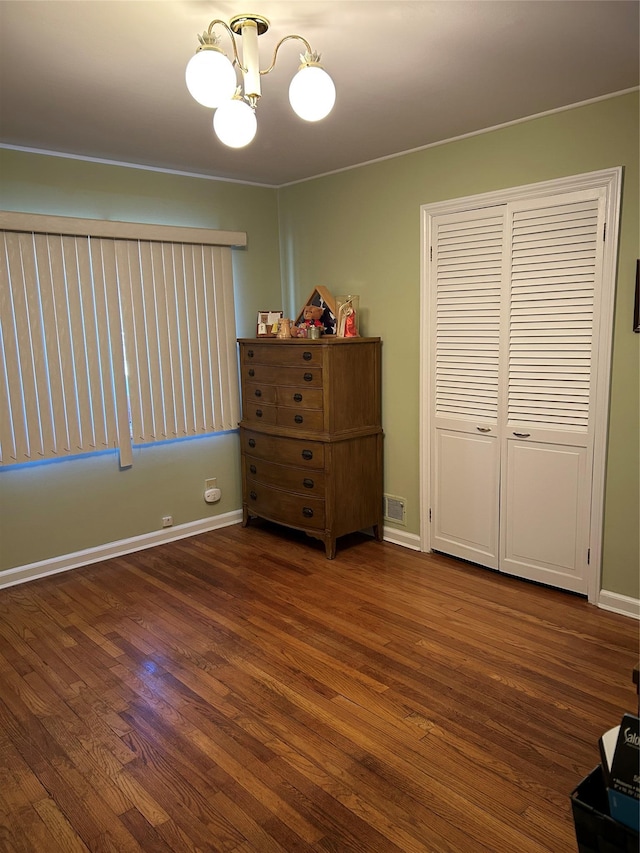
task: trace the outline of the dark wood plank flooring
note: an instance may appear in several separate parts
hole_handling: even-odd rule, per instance
[[[631,671],[638,662],[638,622],[600,610],[581,599],[439,556],[424,555],[358,535],[340,541],[336,560],[327,561],[320,543],[268,525],[255,524],[246,529],[235,526],[0,591],[0,851],[70,851],[177,851],[385,853],[562,853],[576,850],[570,803],[571,789],[599,762],[597,737],[638,704]]]

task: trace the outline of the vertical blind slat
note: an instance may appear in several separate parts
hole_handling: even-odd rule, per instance
[[[42,368],[43,352],[38,304],[38,283],[36,265],[33,249],[33,239],[31,235],[18,235],[18,251],[22,280],[16,292],[16,306],[19,312],[18,320],[22,314],[22,328],[18,327],[20,332],[18,342],[21,353],[21,360],[25,390],[24,397],[28,435],[29,457],[43,457],[44,443],[42,420],[48,416],[49,399],[43,386]]]
[[[6,413],[6,417],[0,419],[0,458],[3,464],[16,463],[20,454],[24,455],[23,438],[26,428],[19,368],[19,353],[17,345],[15,316],[10,281],[9,242],[12,235],[2,234],[2,241],[0,257],[0,341],[2,348],[0,355],[2,359],[0,372],[2,400],[2,411]]]
[[[119,281],[124,343],[126,356],[130,411],[134,444],[143,435],[155,436],[155,428],[151,398],[146,391],[151,385],[152,363],[150,357],[144,358],[144,332],[147,327],[147,314],[149,313],[148,337],[152,340],[154,333],[152,325],[153,312],[148,312],[142,282],[142,270],[143,258],[137,241],[126,241],[126,260],[119,269]]]
[[[202,253],[203,285],[207,302],[207,346],[209,354],[209,371],[207,377],[207,386],[213,390],[214,386],[213,377],[219,374],[221,368],[219,355],[218,336],[212,337],[210,333],[211,327],[211,318],[216,317],[217,304],[219,299],[218,292],[220,282],[216,274],[213,251],[207,251],[205,246]],[[219,394],[211,393],[212,403],[211,422],[213,426],[222,422],[221,400]]]
[[[149,377],[147,386],[141,386],[140,391],[146,399],[148,408],[151,414],[151,431],[149,435],[151,440],[160,440],[166,437],[166,432],[163,414],[164,402],[161,379],[162,347],[158,325],[158,311],[154,285],[154,269],[153,248],[151,244],[141,243],[141,286],[144,300],[145,318],[145,326],[136,328],[136,345],[139,351],[139,359],[144,360],[145,354],[149,364]],[[148,440],[146,434],[139,432],[137,439],[141,441]],[[157,405],[153,404],[157,398]]]
[[[50,372],[53,391],[53,403],[56,432],[64,453],[70,453],[72,446],[77,446],[77,433],[72,437],[72,429],[77,420],[77,415],[74,411],[75,391],[73,373],[70,369],[72,364],[67,306],[64,298],[65,292],[64,283],[65,279],[62,243],[60,238],[52,236],[47,245],[51,273],[49,283],[51,290],[51,310],[54,322],[46,324],[46,333],[50,340],[49,348],[51,353],[55,353],[56,370]]]
[[[35,235],[34,242],[35,266],[37,281],[36,289],[29,288],[30,301],[34,315],[38,316],[37,327],[33,327],[33,344],[37,354],[36,358],[39,410],[41,424],[42,446],[39,452],[45,458],[48,448],[57,455],[68,446],[64,421],[60,415],[62,390],[53,299],[53,274],[48,240],[42,235]]]
[[[90,249],[93,278],[93,304],[95,328],[95,339],[97,343],[97,361],[96,366],[99,376],[98,383],[103,393],[94,396],[99,427],[98,436],[98,443],[102,449],[117,446],[117,434],[114,391],[112,342],[106,294],[109,284],[115,285],[115,270],[110,258],[108,243],[96,238],[90,238]]]
[[[233,282],[232,259],[230,250],[226,250],[216,247],[218,253],[222,279],[224,283],[224,310],[222,314],[222,330],[218,336],[226,353],[225,366],[224,372],[218,372],[218,378],[221,384],[221,398],[223,405],[223,417],[221,428],[228,430],[237,428],[240,415],[240,406],[239,383],[237,373],[237,361],[235,339],[235,309],[233,295]]]
[[[188,294],[185,272],[185,247],[177,244],[174,248],[174,275],[176,282],[177,327],[179,336],[182,386],[183,430],[186,435],[194,435],[196,431],[195,424],[193,372],[193,360],[189,357],[192,350],[193,342],[190,335]]]
[[[188,330],[189,340],[188,344],[190,353],[197,353],[196,357],[191,359],[191,369],[190,373],[192,394],[191,404],[192,420],[192,429],[194,434],[206,429],[206,420],[204,416],[203,386],[202,377],[202,352],[201,335],[199,324],[198,300],[199,295],[196,289],[196,284],[194,272],[194,246],[185,244],[182,249],[184,284],[186,311],[185,321]]]
[[[69,363],[66,369],[67,404],[69,416],[70,453],[79,453],[89,450],[93,440],[93,421],[91,416],[89,382],[86,366],[85,344],[82,317],[82,294],[80,283],[77,242],[75,237],[60,237],[59,241],[60,251],[60,280],[55,287],[60,294],[61,305],[60,316],[64,326],[64,334],[69,340]]]
[[[214,350],[209,338],[210,318],[213,312],[211,301],[213,282],[209,283],[205,275],[205,267],[202,247],[194,247],[194,272],[197,283],[197,291],[200,303],[200,309],[198,318],[200,332],[199,345],[202,356],[202,398],[205,428],[212,428],[216,422],[215,411],[217,404],[217,399],[211,391],[211,377],[214,372],[213,360],[214,356]]]
[[[166,439],[174,437],[176,432],[175,393],[173,378],[173,368],[174,354],[171,342],[171,332],[168,308],[168,291],[172,290],[173,284],[172,280],[167,281],[167,277],[171,278],[171,266],[167,267],[165,254],[166,248],[163,244],[154,244],[152,252],[154,259],[153,273],[154,277],[153,285],[156,302],[157,319],[160,345],[160,353],[159,368],[162,386],[164,423],[162,438]]]
[[[182,359],[178,315],[178,291],[179,285],[175,263],[175,252],[178,247],[166,244],[162,244],[165,318],[167,334],[167,345],[169,357],[169,370],[167,376],[170,393],[172,417],[169,437],[185,435],[185,422],[184,391],[182,377]]]
[[[104,449],[103,432],[104,416],[100,390],[101,382],[100,357],[95,298],[93,284],[93,266],[89,242],[80,240],[76,244],[81,304],[80,328],[75,323],[75,333],[82,344],[87,380],[87,388],[90,417],[90,432],[87,450],[95,450]]]
[[[109,354],[109,363],[105,366],[104,383],[111,393],[103,395],[105,399],[109,425],[108,436],[117,436],[117,445],[120,451],[120,465],[125,468],[132,464],[132,450],[125,377],[126,372],[119,304],[118,291],[115,285],[117,281],[117,242],[109,239],[101,239],[99,245],[102,263],[102,289],[100,301],[104,311],[103,333],[102,337]]]

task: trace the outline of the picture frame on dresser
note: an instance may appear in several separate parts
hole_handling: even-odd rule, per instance
[[[283,311],[259,311],[257,317],[257,337],[273,337],[277,334],[278,324],[283,318]]]
[[[305,310],[308,306],[312,306],[323,309],[319,319],[326,335],[334,335],[336,332],[336,306],[335,299],[328,289],[322,286],[318,286],[312,291],[302,307],[294,322],[294,326],[299,326],[304,323],[304,318]]]

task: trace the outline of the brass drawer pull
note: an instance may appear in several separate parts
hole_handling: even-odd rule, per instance
[[[259,419],[260,418],[263,416],[263,412],[261,409],[257,409],[256,411],[256,415]]]
[[[256,492],[252,490],[250,493],[250,498],[255,501],[256,499],[257,501],[257,496]]]
[[[251,473],[255,475],[257,473],[257,469],[255,465],[251,463],[250,468],[250,473]]]
[[[295,423],[300,424],[302,424],[304,420],[303,416],[299,415],[295,415],[294,419]]]
[[[251,438],[248,442],[250,448],[255,448],[256,444],[256,443],[255,439]]]
[[[311,360],[312,356],[311,352],[307,351],[304,351],[303,355],[303,359],[307,361]]]
[[[254,356],[254,352],[251,348],[247,351],[247,355],[249,358],[253,358]]]
[[[293,400],[296,402],[302,402],[303,397],[302,394],[298,393],[295,393],[293,396]]]
[[[248,374],[250,377],[254,377],[255,375],[255,371],[252,367],[248,370]]]
[[[303,486],[308,489],[310,489],[314,488],[314,480],[309,478],[304,478],[303,481]]]
[[[477,426],[477,428],[476,428],[479,432],[486,433],[490,432],[490,427],[485,427]]]
[[[314,514],[314,512],[312,508],[308,507],[303,507],[302,512],[303,516],[307,518],[312,518]]]
[[[313,379],[313,374],[311,373],[305,373],[303,377],[304,381],[309,382],[311,382]]]
[[[306,449],[302,451],[302,458],[306,460],[311,460],[313,457],[313,452],[310,450]]]
[[[260,389],[256,389],[254,393],[256,397],[260,398],[262,395],[262,393]]]

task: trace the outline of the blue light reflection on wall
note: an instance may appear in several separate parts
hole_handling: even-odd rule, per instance
[[[12,465],[5,465],[0,467],[0,477],[3,471],[16,471],[22,469],[32,470],[46,466],[57,465],[70,462],[113,455],[117,459],[119,452],[119,448],[110,448],[105,450],[88,452],[82,454],[70,455],[58,458],[54,458],[17,463]],[[228,430],[219,432],[170,439],[133,445],[133,449],[142,451],[146,448],[154,448],[164,445],[188,442],[214,438],[218,436],[223,436],[237,433],[239,430]]]

